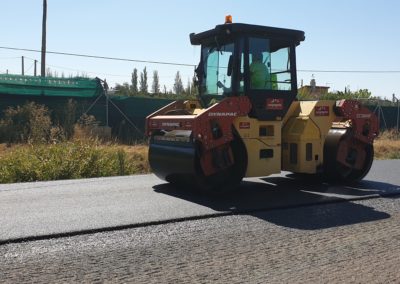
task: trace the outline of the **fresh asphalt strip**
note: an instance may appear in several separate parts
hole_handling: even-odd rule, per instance
[[[370,195],[348,199],[337,199],[325,200],[318,202],[313,202],[297,205],[281,206],[266,208],[261,208],[249,210],[234,210],[226,212],[219,212],[212,214],[208,214],[200,216],[193,216],[156,221],[117,226],[113,226],[93,229],[73,231],[69,232],[35,236],[5,240],[0,240],[0,245],[14,244],[28,242],[61,238],[65,238],[77,236],[108,232],[125,230],[144,227],[162,225],[183,222],[200,220],[214,218],[237,215],[246,215],[260,212],[264,212],[276,210],[294,209],[319,205],[358,201],[363,200],[382,198],[389,197],[400,196],[400,192],[392,192],[388,193]]]

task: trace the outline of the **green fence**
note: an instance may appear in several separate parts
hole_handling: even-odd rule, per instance
[[[69,99],[76,101],[76,121],[84,113],[94,116],[101,125],[107,125],[111,127],[113,135],[127,142],[144,138],[145,122],[145,117],[151,113],[171,102],[173,100],[135,97],[109,96],[110,101],[107,103],[103,88],[102,83],[99,79],[77,78],[46,78],[27,76],[0,74],[0,117],[2,117],[5,109],[22,105],[28,102],[33,102],[44,105],[50,110],[53,118],[63,111]]]
[[[23,76],[18,75],[0,74],[0,117],[3,115],[3,111],[9,107],[15,107],[32,101],[46,106],[51,112],[53,116],[62,111],[69,99],[73,99],[76,103],[76,120],[84,113],[93,115],[100,124],[110,126],[114,135],[128,141],[138,139],[144,139],[145,117],[156,110],[171,102],[173,100],[163,99],[157,99],[138,97],[109,96],[111,102],[107,103],[102,83],[99,79],[79,78],[62,78]]]
[[[99,79],[79,78],[81,77],[69,78],[40,77],[32,76],[25,76],[5,74],[0,74],[0,94],[8,95],[29,96],[48,96],[75,97],[86,98],[95,97],[103,93],[103,89]]]

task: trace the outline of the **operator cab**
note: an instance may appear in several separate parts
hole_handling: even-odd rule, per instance
[[[237,23],[227,23],[222,25],[218,25],[213,29],[198,34],[190,33],[190,40],[192,45],[201,45],[201,59],[196,71],[199,84],[199,94],[202,102],[206,107],[226,97],[231,96],[249,96],[253,107],[249,115],[260,120],[281,120],[297,94],[297,85],[295,47],[305,39],[303,31]]]

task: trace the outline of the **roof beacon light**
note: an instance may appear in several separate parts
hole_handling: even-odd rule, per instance
[[[232,22],[232,16],[231,15],[227,15],[226,17],[225,15],[225,24],[231,24]]]

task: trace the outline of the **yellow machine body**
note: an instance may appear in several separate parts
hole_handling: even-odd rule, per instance
[[[334,101],[296,101],[292,103],[287,114],[282,121],[260,121],[247,117],[239,117],[234,122],[235,128],[242,139],[246,147],[248,159],[246,177],[266,176],[271,174],[278,173],[282,170],[300,173],[306,173],[313,174],[318,172],[323,164],[323,148],[326,137],[336,117],[333,111]]]
[[[282,137],[282,170],[300,173],[307,173],[311,174],[316,173],[320,170],[323,165],[324,154],[323,153],[325,140],[336,116],[333,110],[336,101],[295,101],[292,104],[283,122]]]
[[[247,117],[239,117],[234,121],[234,125],[245,145],[248,159],[247,164],[247,168],[245,176],[248,177],[264,176],[281,172],[281,133],[282,121],[260,121]]]

